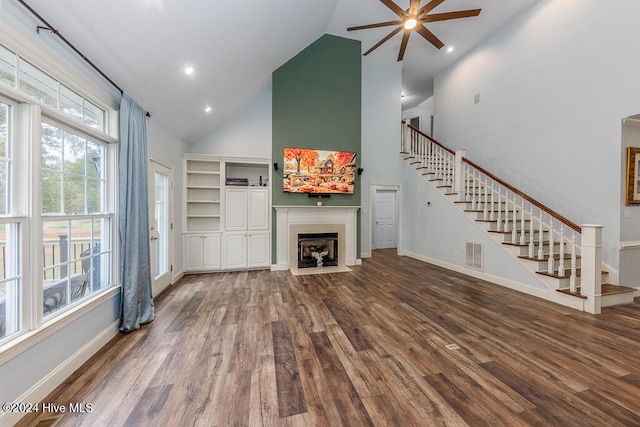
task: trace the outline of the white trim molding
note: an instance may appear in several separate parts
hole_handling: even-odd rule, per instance
[[[345,266],[358,265],[359,259],[356,253],[357,243],[357,213],[360,208],[359,206],[275,206],[277,218],[276,251],[277,256],[275,270],[288,270],[290,257],[290,226],[295,225],[307,225],[344,224],[345,230],[345,254]]]

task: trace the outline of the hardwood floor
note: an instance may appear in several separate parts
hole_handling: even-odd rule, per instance
[[[599,316],[585,314],[395,254],[393,250],[381,250],[348,273],[293,277],[289,272],[258,271],[187,276],[156,301],[156,320],[137,332],[119,335],[44,400],[55,404],[90,403],[93,411],[81,414],[64,413],[56,426],[340,426],[623,426],[640,425],[640,304],[608,308]],[[30,425],[38,420],[24,418],[19,425]]]

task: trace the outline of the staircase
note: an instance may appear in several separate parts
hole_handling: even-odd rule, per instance
[[[555,291],[550,300],[594,314],[600,313],[602,307],[632,303],[640,293],[637,289],[617,285],[617,273],[603,264],[601,243],[602,225],[577,225],[499,178],[468,159],[464,150],[454,151],[421,132],[409,124],[403,122],[401,154],[406,163],[498,244],[522,264],[544,286]]]

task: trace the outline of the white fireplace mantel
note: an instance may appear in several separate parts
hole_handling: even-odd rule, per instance
[[[344,225],[345,235],[345,265],[350,266],[359,264],[360,260],[357,256],[357,213],[360,208],[359,206],[273,206],[276,211],[277,228],[276,237],[276,265],[272,266],[272,270],[288,270],[290,259],[290,229],[292,225],[315,225],[338,224]]]

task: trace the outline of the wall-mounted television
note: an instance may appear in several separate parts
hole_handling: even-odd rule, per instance
[[[283,192],[318,194],[353,194],[356,168],[356,152],[332,151],[301,148],[284,148],[283,188]]]

